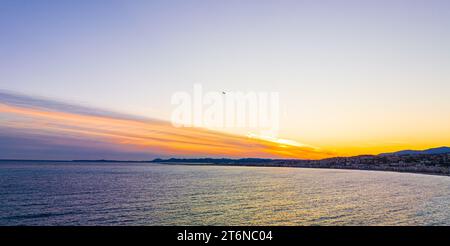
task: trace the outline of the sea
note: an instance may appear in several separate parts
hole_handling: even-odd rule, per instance
[[[1,161],[0,166],[0,225],[148,225],[317,225],[321,226],[338,225],[450,225],[450,177],[416,174],[375,171],[265,167],[187,165],[173,165],[152,163],[100,162]]]

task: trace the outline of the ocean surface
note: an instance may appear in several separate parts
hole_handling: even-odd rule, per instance
[[[197,166],[136,163],[0,162],[0,225],[450,225],[450,177],[374,171],[262,167]]]

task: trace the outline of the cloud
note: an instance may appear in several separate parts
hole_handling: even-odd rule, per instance
[[[0,143],[0,158],[51,159],[114,159],[131,160],[173,156],[177,157],[252,157],[275,158],[297,158],[314,159],[328,157],[331,153],[323,152],[307,145],[293,144],[289,141],[269,141],[265,139],[240,136],[196,128],[175,128],[169,122],[139,117],[56,101],[43,98],[33,97],[5,92],[0,92],[0,135],[2,139]]]

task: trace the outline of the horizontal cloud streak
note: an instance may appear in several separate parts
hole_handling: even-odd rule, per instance
[[[2,138],[0,145],[4,147],[0,152],[0,158],[78,159],[95,158],[132,159],[141,159],[170,156],[179,156],[241,157],[302,158],[315,159],[330,156],[330,153],[319,151],[311,147],[303,146],[293,146],[260,139],[251,138],[195,128],[175,128],[168,122],[141,118],[128,115],[69,104],[46,99],[0,92],[0,134]]]

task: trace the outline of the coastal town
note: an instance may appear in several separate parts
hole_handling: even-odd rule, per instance
[[[265,159],[255,158],[233,159],[222,158],[222,159],[209,158],[183,159],[178,158],[164,159],[156,159],[151,162],[170,164],[201,165],[219,165],[242,166],[262,166],[285,167],[312,168],[346,169],[367,170],[390,171],[429,174],[450,176],[450,153],[439,153],[437,154],[403,154],[399,155],[395,154],[385,155],[365,155],[349,157],[338,157],[319,160],[278,159]]]

